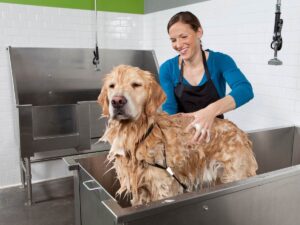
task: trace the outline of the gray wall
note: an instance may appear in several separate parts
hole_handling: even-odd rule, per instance
[[[144,14],[172,8],[173,8],[185,5],[196,3],[204,1],[208,1],[206,0],[144,0]]]

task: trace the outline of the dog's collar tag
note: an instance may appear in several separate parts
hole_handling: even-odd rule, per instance
[[[168,166],[166,170],[172,177],[174,174],[171,168],[169,167]]]

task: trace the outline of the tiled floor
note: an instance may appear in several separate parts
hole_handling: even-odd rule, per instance
[[[73,182],[72,178],[65,178],[41,183],[33,184],[33,205],[29,206],[25,205],[26,199],[26,190],[19,187],[15,187],[3,189],[0,189],[0,225],[74,225],[74,210],[73,187]]]

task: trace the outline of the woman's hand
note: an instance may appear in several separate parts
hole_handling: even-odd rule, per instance
[[[212,128],[213,123],[216,116],[214,110],[208,106],[208,107],[192,113],[186,113],[182,115],[184,116],[193,117],[194,119],[192,123],[190,123],[186,129],[188,131],[195,129],[195,133],[193,137],[192,142],[196,143],[200,143],[204,140],[207,142],[211,141],[210,140],[210,132]]]
[[[194,118],[193,122],[187,127],[187,130],[195,129],[196,131],[192,140],[194,142],[200,143],[202,140],[206,140],[206,142],[210,142],[210,133],[215,117],[222,114],[232,110],[235,109],[236,105],[235,101],[233,97],[229,95],[228,95],[223,98],[213,103],[212,103],[205,108],[195,112],[183,114],[183,116],[187,116],[192,117]]]

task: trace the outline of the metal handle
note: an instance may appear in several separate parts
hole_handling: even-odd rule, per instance
[[[83,184],[87,190],[91,191],[95,190],[99,190],[103,188],[101,186],[93,187],[89,187],[88,184],[92,183],[96,183],[97,185],[96,181],[92,180],[86,180],[88,181],[84,181]]]

